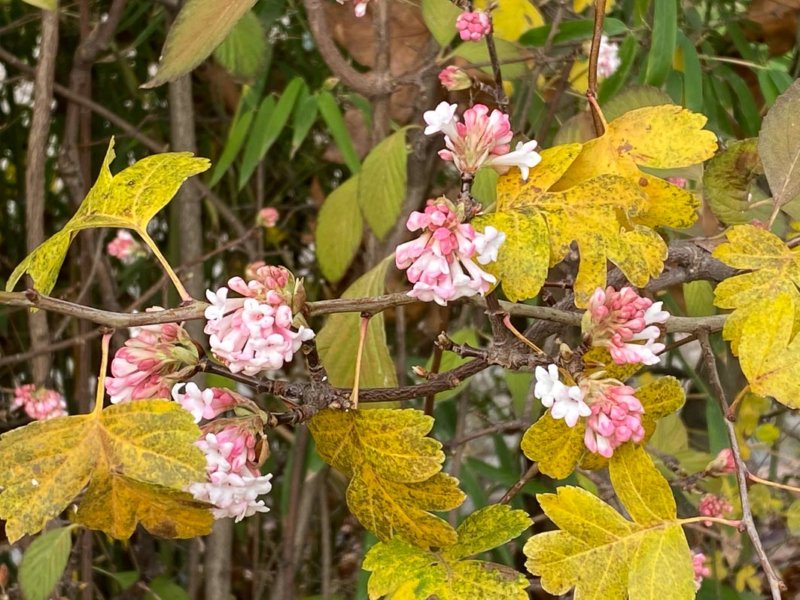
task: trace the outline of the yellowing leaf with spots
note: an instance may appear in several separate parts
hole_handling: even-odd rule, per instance
[[[791,249],[779,238],[770,232],[755,226],[747,224],[732,227],[725,233],[729,242],[719,245],[713,252],[714,257],[731,267],[749,272],[729,278],[719,283],[715,290],[714,304],[719,308],[734,309],[724,325],[723,337],[731,342],[733,353],[739,354],[744,322],[754,316],[765,330],[774,329],[774,305],[780,296],[786,296],[785,301],[791,306],[795,321],[800,320],[800,256],[797,249]],[[794,328],[790,324],[788,334]]]
[[[52,291],[68,249],[77,232],[84,229],[99,227],[129,228],[136,231],[150,244],[146,229],[149,222],[173,197],[183,182],[189,177],[207,170],[211,164],[206,158],[198,158],[187,152],[164,153],[146,157],[112,176],[109,166],[115,157],[114,142],[112,138],[97,180],[74,215],[60,231],[37,247],[21,262],[10,276],[6,286],[6,291],[11,291],[26,271],[31,277],[35,288],[43,294],[48,294]]]
[[[348,506],[361,523],[381,540],[386,541],[397,535],[413,545],[423,548],[445,546],[456,542],[456,531],[446,522],[428,511],[446,511],[459,506],[464,498],[456,479],[440,472],[444,456],[439,442],[426,436],[433,424],[433,419],[416,410],[408,409],[371,409],[345,412],[332,410],[322,411],[309,422],[309,428],[315,439],[320,456],[329,464],[352,478],[347,491]]]
[[[676,514],[676,506],[668,483],[658,471],[645,451],[639,446],[627,444],[616,451],[609,467],[611,482],[620,501],[633,520],[628,520],[593,494],[573,486],[560,486],[555,494],[539,494],[537,498],[544,512],[560,530],[536,534],[525,544],[526,566],[531,573],[541,577],[541,585],[549,594],[560,595],[575,587],[575,596],[608,600],[663,600],[667,589],[670,600],[692,600],[695,596],[691,555],[686,538]]]
[[[369,600],[387,596],[397,600],[435,597],[441,600],[460,600],[468,598],[527,600],[528,578],[509,567],[484,561],[464,559],[470,556],[491,550],[517,537],[531,525],[531,520],[524,511],[512,509],[504,505],[490,505],[468,516],[457,530],[457,542],[443,547],[436,552],[420,549],[397,538],[376,544],[368,551],[363,564],[364,569],[371,572],[368,584]]]
[[[697,218],[698,199],[690,192],[640,170],[639,166],[657,169],[669,169],[685,167],[701,162],[713,156],[717,147],[715,134],[702,129],[706,122],[706,117],[674,105],[662,105],[641,108],[627,112],[607,125],[603,135],[585,143],[581,152],[560,181],[553,186],[553,190],[565,190],[600,175],[615,174],[629,179],[645,196],[643,207],[636,215],[630,215],[632,223],[652,227],[664,226],[678,228],[689,227]]]
[[[568,427],[564,421],[553,419],[549,410],[525,432],[521,442],[521,450],[531,460],[537,462],[541,472],[556,479],[563,479],[570,475],[578,465],[585,469],[595,470],[603,468],[608,464],[608,460],[599,455],[589,452],[585,446],[584,441],[586,422],[582,419],[572,428]],[[642,422],[645,432],[645,442],[653,435],[658,420],[678,410],[685,403],[685,394],[679,381],[672,376],[660,378],[637,389],[635,395],[643,405],[644,411]]]
[[[580,147],[575,143],[543,153],[542,163],[532,170],[528,181],[520,184],[518,170],[512,170],[499,181],[497,192],[498,212],[474,219],[474,225],[479,230],[491,225],[506,233],[506,241],[499,251],[498,260],[486,267],[502,281],[504,293],[513,301],[531,298],[539,292],[547,274],[547,269],[567,258],[571,251],[571,244],[575,242],[580,253],[580,262],[574,288],[577,306],[585,306],[596,287],[605,287],[608,260],[615,264],[635,286],[643,286],[662,270],[668,247],[652,229],[633,224],[631,220],[645,208],[645,196],[627,179],[617,175],[601,175],[560,192],[553,192],[551,186],[570,166]]]
[[[794,298],[787,294],[781,294],[770,301],[768,312],[760,311],[751,312],[744,321],[738,346],[740,364],[753,392],[765,396],[771,396],[783,404],[792,408],[800,408],[800,373],[797,368],[800,363],[800,336],[792,336],[797,312],[797,304]]]
[[[493,29],[494,35],[498,38],[512,42],[517,41],[522,34],[532,28],[543,26],[544,22],[542,15],[533,3],[528,0],[494,0],[492,13]],[[475,0],[474,8],[480,10],[486,10],[490,4],[490,0]]]
[[[146,516],[162,501],[162,510],[179,498],[185,499],[181,493],[191,482],[204,480],[206,476],[204,454],[193,444],[201,434],[191,415],[174,402],[153,399],[111,406],[103,410],[101,405],[91,414],[62,417],[33,423],[0,436],[0,519],[6,520],[6,532],[12,542],[27,534],[36,533],[71,504],[88,485],[89,489],[81,502],[98,503],[109,513],[105,521],[90,519],[91,523],[115,538],[129,536],[137,520],[153,527],[153,532],[163,536],[175,531],[179,538],[200,535],[209,530],[208,510],[200,510],[190,513],[170,514],[166,511],[156,518]],[[130,489],[124,497],[134,505],[122,506],[111,501],[117,494],[111,480],[122,477]],[[161,495],[159,487],[169,490]],[[114,524],[124,521],[124,526]]]

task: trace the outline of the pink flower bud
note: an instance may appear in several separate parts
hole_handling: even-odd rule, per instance
[[[707,559],[703,553],[692,551],[692,562],[694,573],[694,579],[696,590],[699,590],[702,584],[703,579],[711,575],[711,569],[706,565]]]
[[[479,41],[486,35],[491,32],[491,25],[488,13],[481,11],[477,11],[469,12],[465,11],[460,14],[456,21],[456,27],[459,32],[460,38],[464,41]]]
[[[438,77],[442,86],[449,91],[456,91],[468,89],[472,86],[472,81],[468,74],[458,67],[456,66],[452,65],[445,68],[439,72]]]
[[[140,257],[146,255],[144,248],[127,230],[118,230],[116,236],[107,246],[107,253],[112,256],[118,259],[124,264],[130,264]]]
[[[718,518],[723,517],[734,509],[725,497],[709,493],[702,496],[698,508],[699,515]],[[705,526],[710,526],[714,523],[711,521],[704,521]]]
[[[35,420],[45,420],[68,415],[67,410],[66,403],[63,396],[57,391],[43,387],[40,388],[33,384],[27,384],[16,387],[14,393],[14,398],[11,405],[12,410],[22,408],[29,417]]]
[[[280,217],[280,214],[278,210],[272,207],[265,207],[259,211],[257,218],[257,224],[266,228],[271,228],[275,227]]]
[[[729,448],[725,448],[718,453],[714,460],[709,463],[706,468],[706,472],[712,475],[722,475],[736,473],[736,466],[732,450]]]

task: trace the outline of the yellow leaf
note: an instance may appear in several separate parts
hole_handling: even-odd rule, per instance
[[[493,3],[495,7],[492,11],[493,32],[497,38],[515,42],[527,30],[544,25],[544,21],[540,12],[529,0],[495,0]],[[480,10],[486,10],[490,4],[489,0],[475,0],[474,8]]]
[[[632,222],[651,227],[664,226],[680,228],[689,226],[696,220],[698,201],[694,194],[643,172],[637,166],[664,169],[686,167],[712,157],[717,147],[714,133],[702,129],[707,118],[674,105],[645,107],[627,112],[607,125],[604,135],[585,143],[582,151],[561,180],[551,189],[563,190],[603,174],[616,174],[629,179],[645,196],[644,207],[635,215],[631,215]]]
[[[800,372],[796,369],[800,359],[800,337],[796,336],[792,339],[792,333],[797,312],[796,303],[792,297],[786,294],[780,294],[769,302],[769,312],[752,311],[743,323],[738,349],[741,367],[750,385],[751,390],[757,394],[774,397],[777,401],[791,408],[800,408]]]
[[[726,321],[723,331],[724,338],[730,341],[733,352],[739,355],[744,323],[752,318],[757,320],[764,329],[773,329],[776,322],[773,316],[777,299],[783,295],[792,308],[793,319],[800,318],[800,295],[797,290],[800,283],[800,262],[797,251],[788,248],[780,238],[761,228],[748,224],[731,227],[726,233],[728,241],[714,249],[713,256],[729,266],[751,272],[729,278],[717,284],[714,303],[717,307],[735,310]],[[790,325],[788,335],[794,326]]]
[[[583,145],[574,143],[560,145],[540,151],[541,161],[535,168],[531,169],[527,180],[522,179],[519,169],[513,168],[497,180],[497,210],[501,212],[510,211],[531,204],[538,196],[547,191],[561,178],[580,153]]]
[[[32,278],[34,287],[43,294],[49,294],[52,290],[69,246],[77,232],[84,229],[99,227],[114,227],[134,229],[140,233],[146,232],[147,225],[154,215],[169,202],[186,178],[209,169],[210,163],[206,158],[197,158],[187,152],[165,153],[146,157],[113,176],[110,171],[109,166],[115,155],[113,150],[114,142],[112,138],[97,180],[74,215],[60,231],[36,248],[21,262],[10,276],[6,286],[6,291],[11,291],[23,274],[27,272]]]
[[[445,521],[427,512],[449,510],[460,505],[464,497],[455,479],[440,472],[444,456],[439,442],[426,436],[433,424],[433,419],[416,410],[373,409],[344,412],[329,410],[319,413],[309,423],[309,428],[316,441],[319,454],[327,462],[352,478],[347,491],[348,505],[355,516],[382,541],[398,535],[418,547],[441,546],[453,543],[457,535]]]
[[[526,566],[531,573],[541,576],[541,584],[546,592],[557,595],[564,594],[574,587],[576,598],[662,600],[667,589],[670,600],[689,600],[695,597],[690,550],[675,511],[675,503],[668,485],[641,446],[625,445],[616,451],[610,465],[611,480],[619,499],[634,521],[629,521],[595,496],[585,490],[570,486],[559,487],[556,494],[539,494],[537,498],[544,512],[561,529],[535,535],[526,543],[524,551],[528,558]]]
[[[182,491],[192,482],[205,480],[205,460],[202,452],[194,444],[200,432],[191,415],[176,403],[164,400],[143,400],[114,406],[86,415],[69,416],[33,423],[0,436],[0,519],[7,520],[6,529],[9,539],[13,542],[25,534],[36,533],[68,506],[88,484],[103,487],[102,481],[112,473],[137,482]],[[110,511],[129,511],[132,507],[117,507],[112,504],[105,507]]]
[[[488,562],[462,559],[469,556],[490,550],[517,537],[530,526],[531,520],[524,512],[502,505],[490,505],[470,515],[458,528],[458,541],[435,552],[420,549],[395,538],[388,542],[381,542],[371,548],[364,559],[363,568],[371,572],[368,584],[369,599],[373,600],[389,594],[394,600],[436,597],[440,600],[460,600],[468,598],[527,600],[527,579],[521,574],[508,567]]]
[[[760,422],[762,415],[770,410],[772,404],[769,399],[751,392],[747,392],[742,397],[737,406],[736,417],[734,425],[737,437],[739,441],[741,454],[744,459],[750,459],[750,447],[748,443],[750,436],[754,434]]]
[[[138,522],[153,535],[162,538],[190,538],[210,533],[213,523],[213,517],[208,505],[194,500],[188,493],[139,481],[108,471],[95,475],[72,520],[91,529],[99,530],[116,539],[128,539],[133,533]]]

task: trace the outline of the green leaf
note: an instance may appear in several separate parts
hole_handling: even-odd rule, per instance
[[[641,108],[658,106],[668,104],[673,104],[671,98],[663,91],[657,88],[649,86],[633,86],[627,88],[604,104],[602,108],[606,119],[610,122],[619,118],[626,113]]]
[[[351,137],[341,112],[335,99],[329,91],[323,90],[319,92],[317,99],[319,111],[329,130],[340,152],[345,163],[352,173],[355,174],[359,172],[361,168],[361,164],[352,142]]]
[[[520,59],[521,55],[520,50],[516,45],[508,41],[496,38],[495,43],[502,74],[505,79],[510,80],[522,77],[526,71],[526,66]],[[482,43],[467,42],[459,45],[452,54],[472,64],[491,65],[486,44]],[[491,74],[491,66],[482,66],[482,70]]]
[[[146,157],[113,176],[110,171],[109,166],[115,155],[113,150],[114,142],[112,138],[97,180],[75,214],[60,231],[37,247],[16,268],[9,278],[5,290],[11,291],[25,272],[32,277],[34,287],[43,294],[49,294],[52,290],[72,239],[79,230],[97,227],[112,227],[131,228],[142,234],[153,216],[171,200],[181,185],[188,177],[207,170],[211,164],[204,158],[197,158],[187,152],[164,153]]]
[[[560,595],[575,587],[575,598],[662,600],[667,589],[670,600],[692,600],[695,596],[691,555],[684,533],[676,516],[674,500],[668,484],[641,447],[627,444],[616,450],[610,466],[611,479],[618,497],[633,521],[627,520],[600,499],[583,489],[571,486],[558,487],[556,494],[541,494],[536,497],[546,514],[560,529],[534,535],[525,545],[524,551],[528,558],[526,566],[530,572],[541,577],[541,585],[549,594]]]
[[[303,87],[295,105],[292,125],[293,131],[290,154],[290,158],[294,158],[295,154],[306,138],[311,128],[316,121],[318,114],[318,101],[315,95],[308,94],[307,87]]]
[[[634,63],[638,46],[636,36],[630,33],[620,45],[619,51],[620,67],[610,76],[601,82],[598,97],[599,102],[603,105],[611,98],[618,98],[620,94],[618,94],[628,79]],[[604,111],[606,119],[612,119],[608,112]]]
[[[326,368],[332,385],[342,387],[351,387],[353,382],[360,327],[360,315],[356,313],[341,313],[330,316],[317,337],[317,344],[322,361]],[[383,312],[371,317],[367,331],[363,352],[360,385],[364,388],[373,387],[391,387],[397,385],[395,368],[387,346]],[[389,266],[395,260],[393,255],[386,258],[355,282],[342,294],[342,298],[361,298],[384,294],[386,273]]]
[[[421,8],[423,20],[434,38],[441,47],[447,46],[452,40],[456,33],[455,21],[462,11],[458,7],[449,0],[422,0]]]
[[[243,145],[256,112],[254,109],[243,109],[244,101],[243,95],[237,114],[231,124],[227,139],[222,152],[213,169],[209,184],[210,187],[214,187],[222,178],[232,164]]]
[[[226,37],[243,15],[252,8],[257,0],[186,0],[168,33],[161,55],[158,71],[152,79],[140,87],[153,88],[184,75],[193,69],[209,56],[212,52]]]
[[[440,600],[455,600],[479,598],[505,600],[527,600],[527,578],[507,567],[489,562],[462,559],[468,556],[493,549],[517,537],[530,526],[531,520],[524,512],[502,505],[490,505],[470,515],[458,529],[458,540],[455,544],[447,545],[435,553],[417,548],[397,538],[377,544],[370,549],[365,558],[362,568],[371,572],[368,584],[369,599],[374,600],[387,595],[393,598],[436,598]]]
[[[69,526],[52,529],[38,536],[25,551],[20,567],[19,576],[20,587],[26,600],[47,600],[60,580],[66,568],[72,547],[71,532],[77,526]]]
[[[683,294],[686,307],[687,316],[694,317],[708,316],[715,314],[714,303],[713,305],[714,294],[712,286],[708,281],[702,280],[683,283]]]
[[[696,112],[702,112],[703,108],[703,75],[699,58],[694,45],[682,31],[678,31],[677,34],[678,47],[682,57],[683,67],[683,104],[689,109]]]
[[[264,102],[259,110],[256,121],[244,151],[239,179],[239,189],[243,188],[248,182],[259,162],[263,160],[266,154],[279,136],[287,122],[294,106],[300,90],[306,86],[305,82],[297,76],[286,87],[275,105],[270,96]]]
[[[482,167],[476,172],[471,189],[472,196],[477,200],[486,208],[496,202],[496,190],[499,174],[492,167]]]
[[[148,584],[149,592],[144,596],[144,600],[189,600],[189,595],[183,588],[165,576],[158,576]]]
[[[764,199],[755,181],[764,171],[758,152],[756,138],[751,138],[732,142],[726,148],[711,159],[706,166],[703,177],[703,192],[706,200],[714,215],[727,225],[733,225],[752,222],[755,218],[768,220],[771,206],[751,208],[750,203]]]
[[[800,81],[795,81],[784,93],[779,96],[765,117],[759,134],[758,149],[775,203],[780,206],[796,198],[800,193]]]
[[[224,40],[213,52],[214,58],[230,73],[236,77],[247,80],[255,78],[265,68],[268,50],[266,35],[263,25],[257,15],[252,11],[248,11],[235,25]]]
[[[654,14],[653,30],[645,76],[645,82],[650,85],[661,86],[665,81],[672,68],[672,61],[676,43],[677,27],[677,4],[675,0],[661,0],[655,3]]]
[[[331,282],[337,282],[344,276],[361,242],[363,234],[363,221],[358,201],[358,195],[360,175],[355,175],[343,183],[327,196],[319,212],[315,237],[317,249],[316,253],[323,276]]]
[[[406,193],[407,169],[407,152],[405,140],[406,129],[403,128],[383,140],[372,149],[363,164],[363,169],[358,179],[358,201],[366,221],[378,239],[382,239],[394,226],[400,213]]]
[[[582,20],[566,20],[561,22],[552,42],[555,45],[592,38],[594,24],[593,20],[584,19]],[[528,46],[544,46],[553,26],[549,24],[526,31],[519,39],[520,44]],[[603,24],[603,33],[609,36],[617,36],[628,32],[628,27],[620,20],[613,18],[605,18]]]

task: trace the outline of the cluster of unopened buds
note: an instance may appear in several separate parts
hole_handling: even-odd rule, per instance
[[[625,287],[618,291],[609,286],[606,290],[598,288],[591,298],[583,319],[582,326],[584,337],[590,341],[591,345],[607,348],[616,364],[637,363],[652,365],[659,362],[658,354],[666,347],[656,341],[661,335],[661,331],[657,324],[665,323],[670,314],[662,309],[662,302],[655,302],[638,294],[631,287]]]
[[[184,377],[183,371],[196,365],[199,359],[199,352],[194,342],[184,328],[175,322],[138,327],[134,333],[116,353],[111,365],[111,376],[105,379],[106,390],[114,404],[131,400],[157,398],[168,398],[173,385]],[[156,307],[147,312],[163,310]]]
[[[243,372],[247,375],[255,375],[267,370],[277,370],[290,361],[302,344],[314,337],[314,332],[301,324],[294,328],[292,304],[302,288],[289,271],[281,267],[263,266],[256,269],[253,277],[246,281],[240,277],[234,277],[228,280],[228,287],[223,287],[215,292],[208,289],[206,295],[211,305],[204,311],[207,322],[204,330],[210,337],[209,342],[213,355],[233,373]],[[243,296],[238,298],[228,298],[231,290]]]
[[[733,507],[725,497],[709,493],[703,495],[700,500],[698,507],[699,514],[703,516],[718,518],[723,517],[733,511]],[[712,521],[706,521],[703,523],[707,526],[712,526]]]
[[[550,364],[547,369],[540,367],[535,368],[536,383],[534,387],[534,395],[539,398],[544,406],[550,409],[550,415],[555,419],[563,419],[569,427],[574,427],[581,418],[586,418],[586,428],[584,436],[584,444],[590,452],[609,458],[613,455],[614,450],[628,441],[641,442],[645,434],[641,419],[644,412],[643,404],[634,396],[635,390],[613,379],[602,379],[584,378],[577,384],[568,385],[561,380],[561,374],[556,364]]]
[[[610,77],[618,70],[621,65],[621,60],[619,56],[619,44],[610,41],[607,36],[602,35],[598,55],[597,74],[598,78],[603,79]]]
[[[441,70],[438,75],[438,78],[442,86],[449,91],[458,91],[468,89],[472,86],[472,81],[469,75],[462,69],[454,65],[450,65]]]
[[[35,420],[46,420],[67,415],[67,408],[65,400],[62,394],[55,390],[30,384],[24,384],[15,388],[11,406],[12,410],[22,408],[27,416]]]
[[[147,255],[144,247],[126,230],[118,230],[115,237],[107,245],[106,250],[109,255],[118,259],[124,264],[128,265],[132,263],[138,258]]]
[[[464,11],[456,18],[456,29],[458,30],[460,38],[464,41],[480,41],[491,32],[491,22],[488,13],[481,11]]]
[[[492,227],[487,227],[483,233],[477,233],[469,223],[465,223],[463,206],[455,207],[446,197],[428,201],[424,212],[415,211],[408,217],[407,226],[411,232],[421,231],[421,236],[397,247],[395,258],[397,268],[406,270],[407,279],[414,285],[409,295],[423,301],[434,301],[442,306],[453,300],[478,294],[484,295],[496,281],[495,277],[481,269],[477,263],[484,265],[496,260],[498,250],[506,236]]]
[[[207,466],[207,481],[191,483],[189,490],[196,499],[214,505],[212,512],[215,518],[234,518],[237,522],[258,512],[265,512],[269,510],[264,501],[258,499],[271,490],[271,474],[261,475],[259,467],[266,457],[266,441],[259,442],[260,432],[263,428],[263,420],[259,417],[260,411],[251,401],[230,390],[219,388],[200,389],[195,383],[177,384],[172,392],[173,399],[193,415],[196,422],[206,421],[201,438],[196,444],[205,454]],[[237,407],[242,414],[246,408],[252,415],[217,421],[211,421],[222,414]]]
[[[470,180],[481,167],[491,167],[502,175],[513,167],[519,168],[523,179],[527,179],[529,170],[541,162],[541,157],[535,150],[537,142],[533,140],[526,142],[519,142],[513,152],[510,145],[513,135],[508,115],[496,109],[491,111],[484,104],[476,104],[464,112],[462,123],[456,116],[458,105],[442,102],[434,110],[425,112],[423,116],[427,126],[425,130],[425,135],[443,134],[446,148],[439,151],[439,156],[444,160],[453,162],[462,175]]]

